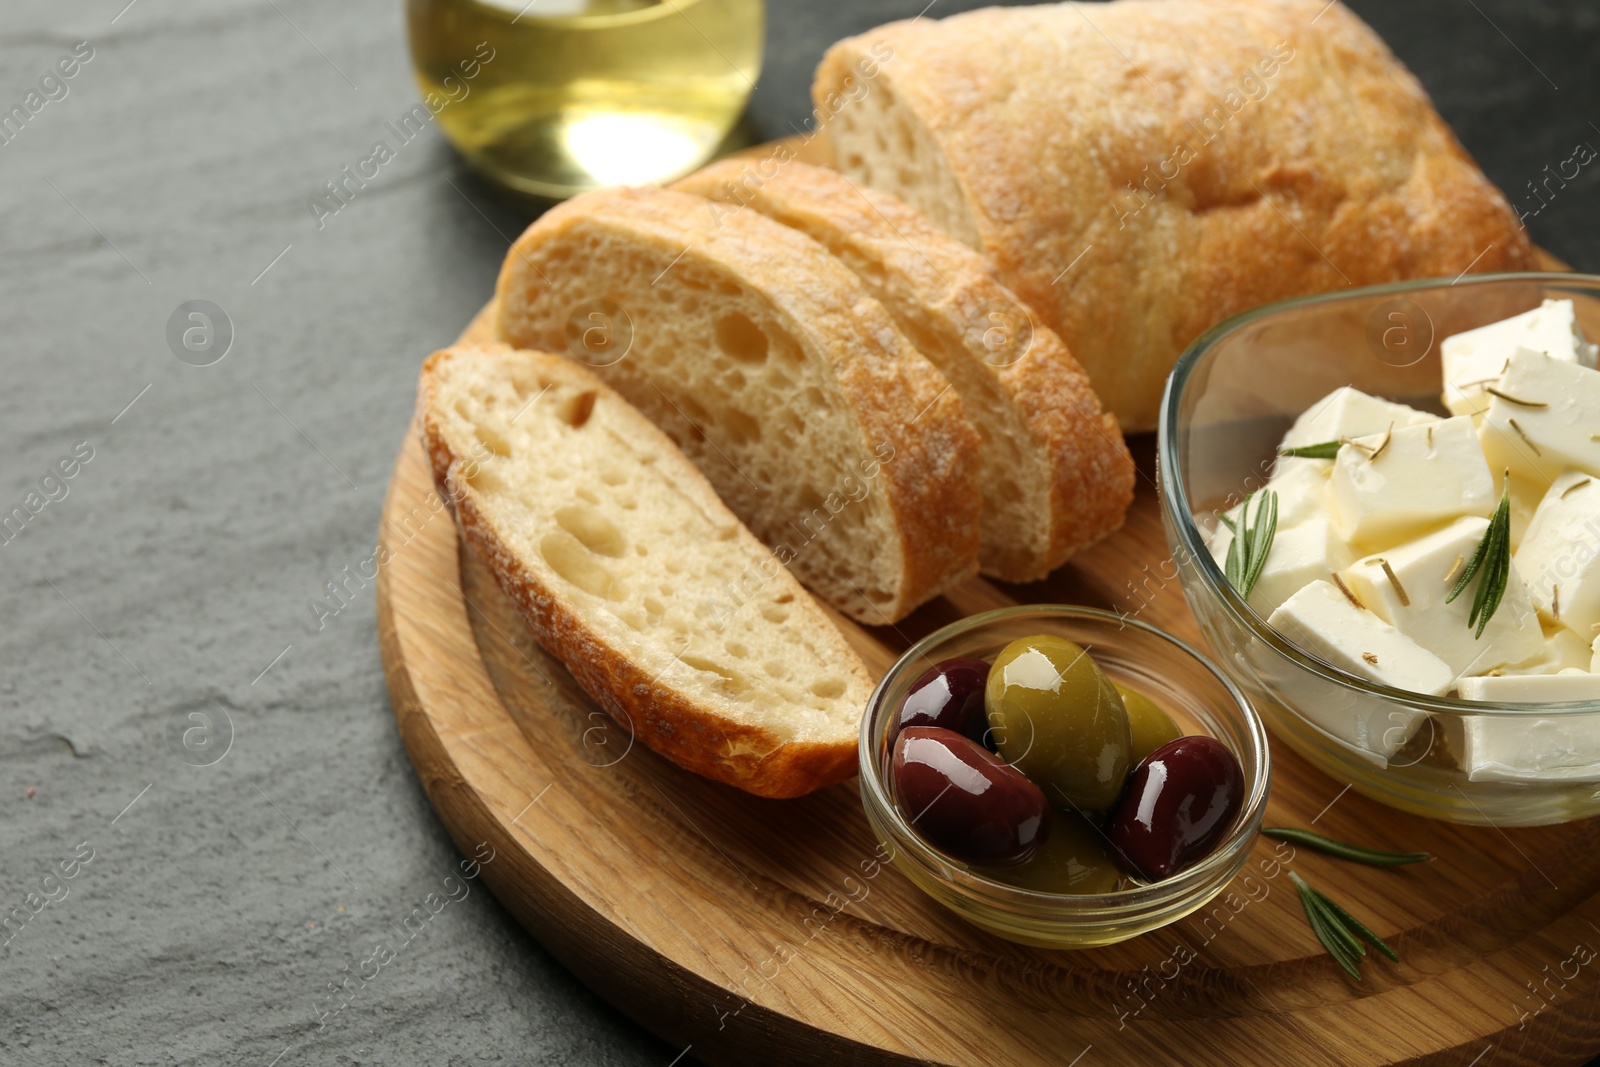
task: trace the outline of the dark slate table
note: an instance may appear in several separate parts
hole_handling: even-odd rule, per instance
[[[452,338],[489,292],[507,242],[529,217],[465,171],[434,129],[415,140],[320,231],[306,201],[416,102],[397,0],[5,0],[0,10],[0,112],[8,111],[83,40],[74,75],[0,151],[0,346],[0,514],[27,503],[39,511],[0,544],[0,912],[32,916],[0,932],[0,1062],[22,1064],[632,1063],[664,1067],[678,1055],[579,985],[472,882],[338,1013],[330,994],[459,863],[396,739],[381,674],[370,589],[319,628],[309,604],[332,577],[370,557],[385,483],[408,419],[420,357]],[[1573,0],[1363,0],[1355,5],[1414,69],[1489,176],[1529,209],[1528,185],[1600,137],[1600,8]],[[806,122],[808,74],[828,41],[919,9],[926,0],[772,4],[767,65],[747,120],[753,138],[781,137]],[[1540,243],[1580,268],[1600,269],[1599,165],[1588,165],[1527,222]],[[231,327],[225,357],[203,368],[173,357],[168,322],[190,300],[221,307]],[[939,0],[932,16],[975,5]]]

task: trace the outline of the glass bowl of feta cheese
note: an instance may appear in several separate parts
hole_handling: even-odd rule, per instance
[[[1600,350],[1600,275],[1529,273],[1401,283],[1297,299],[1256,309],[1214,328],[1188,348],[1169,380],[1161,414],[1159,449],[1164,524],[1184,593],[1223,670],[1251,696],[1274,735],[1339,781],[1399,809],[1470,824],[1541,825],[1600,815]]]

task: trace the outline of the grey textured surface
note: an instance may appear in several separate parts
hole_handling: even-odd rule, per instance
[[[528,215],[464,172],[435,130],[415,141],[319,233],[305,201],[416,101],[395,0],[82,0],[5,0],[0,12],[0,111],[8,110],[79,39],[92,42],[94,57],[0,154],[0,323],[0,514],[21,503],[80,441],[94,454],[0,553],[0,914],[25,905],[30,892],[57,898],[0,942],[0,1062],[11,1064],[605,1063],[665,1065],[677,1055],[575,982],[474,882],[454,882],[456,895],[335,1015],[327,998],[431,891],[443,894],[461,859],[432,814],[395,734],[381,677],[370,589],[318,631],[309,603],[325,580],[370,556],[385,482],[408,418],[419,359],[455,334],[490,291],[501,254]],[[1583,139],[1599,144],[1600,9],[1585,3],[1435,0],[1357,6],[1417,71],[1469,148],[1513,198]],[[808,73],[828,40],[920,9],[924,0],[813,4],[773,3],[767,69],[751,108],[752,134],[778,137],[806,119]],[[1528,224],[1540,242],[1579,267],[1600,268],[1596,167],[1589,167]],[[202,368],[175,360],[165,339],[169,314],[193,298],[221,305],[236,333],[225,359]],[[231,748],[208,767],[173,742],[195,711],[232,727]],[[65,880],[57,864],[88,848],[93,858]]]

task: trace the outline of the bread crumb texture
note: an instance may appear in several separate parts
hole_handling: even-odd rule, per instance
[[[711,486],[659,430],[587,370],[559,357],[498,347],[445,350],[428,360],[419,397],[420,421],[437,479],[452,500],[466,538],[485,558],[544,646],[561,659],[585,689],[648,744],[693,770],[766,795],[792,795],[853,773],[857,723],[871,691],[866,671],[836,629],[772,554],[721,504]]]

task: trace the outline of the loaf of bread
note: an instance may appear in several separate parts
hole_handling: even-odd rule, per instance
[[[775,557],[724,507],[704,477],[655,426],[584,367],[557,356],[500,347],[456,347],[436,353],[424,364],[418,395],[418,424],[437,486],[453,506],[464,538],[489,566],[542,645],[565,664],[579,684],[640,742],[691,771],[766,797],[792,797],[855,774],[858,723],[872,688],[865,668],[832,623]]]
[[[980,571],[1014,583],[1042,578],[1075,552],[1119,528],[1132,495],[1134,468],[1115,419],[1103,411],[1082,370],[1053,332],[1034,321],[1029,309],[996,279],[990,261],[934,226],[926,217],[895,197],[856,184],[836,172],[792,160],[776,167],[765,161],[726,160],[682,179],[676,187],[728,204],[730,210],[751,209],[811,236],[854,272],[922,354],[935,364],[959,393],[983,445],[980,472],[983,504]]]
[[[1439,118],[1417,81],[1346,5],[1319,0],[1116,0],[1112,3],[1000,8],[894,23],[834,45],[819,66],[813,88],[841,172],[917,206],[953,236],[994,256],[1000,276],[1063,338],[1126,431],[1154,427],[1164,380],[1181,350],[1208,327],[1249,307],[1295,295],[1407,278],[1532,268],[1532,249],[1513,212]]]
[[[731,212],[702,198],[667,189],[610,189],[578,197],[547,212],[518,239],[507,256],[497,288],[501,337],[516,347],[551,350],[584,362],[677,442],[726,502],[802,581],[841,611],[870,624],[891,623],[976,570],[981,502],[977,479],[979,444],[957,393],[902,335],[891,316],[821,244],[755,212]]]

